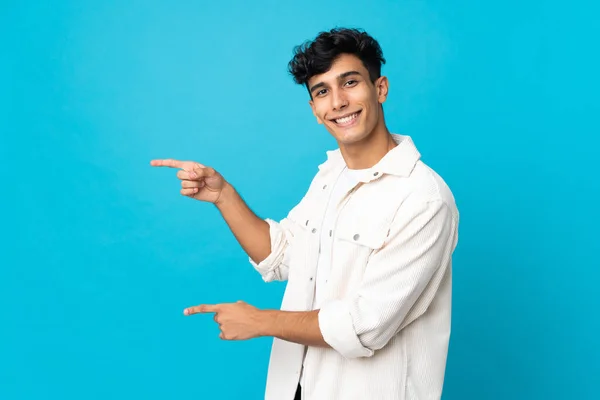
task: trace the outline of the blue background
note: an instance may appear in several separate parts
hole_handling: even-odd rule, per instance
[[[263,284],[213,206],[181,197],[175,171],[149,167],[150,158],[193,159],[216,167],[231,181],[260,216],[280,219],[300,199],[325,153],[336,144],[311,115],[305,90],[293,83],[286,70],[293,46],[333,26],[363,27],[380,41],[389,64],[383,68],[392,85],[385,112],[390,130],[412,136],[425,159],[451,186],[461,211],[460,244],[455,254],[453,331],[443,399],[598,399],[592,380],[598,379],[599,277],[598,147],[600,101],[597,5],[577,2],[319,1],[78,1],[3,1],[0,6],[0,176],[1,180],[0,301],[0,399],[262,399],[271,340],[221,342],[211,316],[183,317],[183,307],[198,304],[244,300],[260,307],[278,308],[284,284]]]

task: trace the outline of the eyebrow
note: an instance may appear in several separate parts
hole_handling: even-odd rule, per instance
[[[347,71],[337,76],[336,80],[340,80],[352,75],[357,75],[361,76],[361,74],[357,71]],[[317,89],[325,86],[327,85],[323,82],[319,82],[311,87],[309,91],[312,93]]]

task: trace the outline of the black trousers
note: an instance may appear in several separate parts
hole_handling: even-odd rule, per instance
[[[294,400],[301,400],[301,387],[299,384],[295,395],[295,396]]]

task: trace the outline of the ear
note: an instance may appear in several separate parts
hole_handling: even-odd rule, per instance
[[[323,124],[323,122],[321,118],[317,115],[315,106],[313,101],[312,98],[309,102],[309,104],[311,107],[313,114],[316,118],[318,123],[321,124]]]
[[[387,78],[388,77],[382,76],[375,81],[375,85],[377,92],[378,101],[381,105],[382,104],[386,101],[388,94],[389,86],[389,82]]]

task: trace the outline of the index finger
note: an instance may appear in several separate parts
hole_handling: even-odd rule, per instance
[[[182,161],[171,159],[158,159],[150,161],[151,166],[165,167],[176,168],[183,168],[185,163]]]
[[[198,305],[200,306],[195,306],[187,308],[184,311],[184,315],[189,315],[201,313],[206,313],[217,312],[218,310],[218,305]]]

